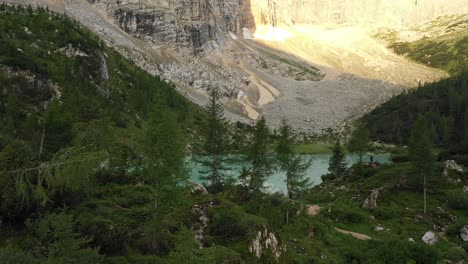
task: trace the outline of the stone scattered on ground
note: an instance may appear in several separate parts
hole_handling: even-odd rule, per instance
[[[429,245],[431,245],[435,244],[438,240],[437,236],[433,231],[429,231],[424,234],[424,235],[421,239],[423,242]]]
[[[349,189],[344,185],[342,185],[338,187],[335,189],[338,191],[346,191]]]
[[[385,228],[380,226],[376,226],[374,229],[374,231],[379,232],[386,230],[385,229]]]
[[[307,215],[312,216],[313,216],[317,215],[320,211],[321,207],[317,205],[311,205],[307,207]]]
[[[460,230],[460,237],[463,241],[467,242],[468,240],[468,225],[464,225]]]

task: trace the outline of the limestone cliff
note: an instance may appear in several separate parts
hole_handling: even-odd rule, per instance
[[[126,32],[138,38],[143,38],[152,42],[157,48],[173,48],[183,52],[192,52],[196,54],[202,51],[208,46],[215,47],[224,44],[228,31],[240,35],[243,27],[254,28],[254,20],[250,10],[250,0],[181,0],[177,1],[171,0],[88,0],[92,4],[107,15],[113,18],[115,23]]]
[[[272,25],[315,24],[325,24],[336,25],[402,27],[411,26],[432,20],[442,15],[451,14],[459,14],[468,13],[468,0],[351,0],[257,0],[252,2],[252,11],[257,25],[266,24]]]

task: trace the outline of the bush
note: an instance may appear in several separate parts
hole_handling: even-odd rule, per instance
[[[208,227],[208,232],[213,238],[215,243],[221,245],[226,245],[236,240],[249,238],[264,225],[266,221],[253,215],[248,214],[242,211],[238,208],[234,208],[218,208],[211,211],[211,221]]]
[[[366,222],[368,221],[368,217],[366,215],[355,208],[351,208],[347,205],[343,204],[334,204],[336,205],[331,207],[331,214],[332,218],[339,222],[344,223],[361,223]]]
[[[394,163],[402,163],[409,162],[409,158],[408,155],[404,154],[394,154],[396,155],[391,155],[391,161]]]
[[[452,209],[461,210],[468,210],[468,197],[462,190],[458,190],[456,191],[452,191],[452,192],[448,194],[448,204]]]

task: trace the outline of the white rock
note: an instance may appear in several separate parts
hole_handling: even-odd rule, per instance
[[[463,241],[467,242],[468,240],[468,225],[464,225],[460,230],[460,237]]]
[[[237,36],[230,31],[229,30],[229,34],[232,39],[237,40],[238,39]]]
[[[436,243],[438,239],[435,233],[431,231],[427,231],[421,239],[423,242],[429,245],[432,245]]]
[[[408,238],[409,243],[410,242],[414,242],[413,243],[416,241],[412,238]]]
[[[463,168],[454,160],[448,160],[444,162],[444,169],[443,174],[446,178],[448,176],[448,172],[449,170],[453,170],[460,174],[463,174]]]
[[[376,226],[374,229],[374,231],[379,232],[386,230],[384,228],[380,226]]]

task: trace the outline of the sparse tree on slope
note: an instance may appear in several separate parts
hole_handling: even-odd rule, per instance
[[[337,178],[343,177],[346,173],[346,166],[345,155],[343,150],[339,141],[337,140],[332,150],[333,154],[330,158],[328,171],[335,177],[339,177]]]
[[[427,127],[425,120],[420,117],[415,124],[412,130],[409,145],[409,155],[414,171],[421,176],[423,181],[424,203],[424,214],[427,210],[426,195],[426,183],[427,177],[432,176],[435,168],[435,157],[433,151],[432,140],[429,129]]]
[[[359,124],[352,133],[350,139],[348,143],[348,149],[350,152],[358,154],[359,158],[359,162],[361,166],[363,161],[363,156],[369,148],[370,146],[369,131],[365,125],[366,124]]]
[[[277,157],[279,168],[286,173],[286,177],[287,195],[290,200],[294,199],[295,195],[310,187],[310,181],[306,177],[306,172],[311,165],[311,162],[308,160],[304,160],[302,156],[294,153],[293,150],[294,138],[292,134],[291,128],[286,122],[286,120],[283,120],[282,125],[280,129],[279,140],[278,144],[276,148]]]
[[[205,182],[209,182],[211,190],[215,192],[221,191],[226,177],[224,173],[227,169],[225,166],[227,160],[224,157],[225,153],[225,149],[228,144],[227,131],[227,126],[224,114],[224,109],[222,103],[220,102],[221,96],[218,90],[214,88],[210,95],[209,102],[206,108],[208,115],[207,126],[204,132],[204,143],[203,147],[204,153],[207,157],[207,159],[203,159],[201,162],[206,169],[202,172],[203,176],[201,177]]]
[[[187,180],[188,176],[185,159],[185,139],[177,122],[175,114],[163,109],[159,109],[151,114],[149,123],[145,133],[145,158],[144,173],[149,180],[154,186],[156,190],[156,195],[154,204],[155,208],[159,208],[164,201],[169,201],[172,193],[173,195],[183,182]]]
[[[251,167],[248,173],[243,173],[242,177],[243,177],[247,184],[250,191],[257,191],[261,190],[266,179],[272,171],[272,165],[271,160],[268,156],[268,148],[270,131],[269,130],[266,123],[266,120],[262,117],[256,124],[254,128],[252,142],[249,147],[247,151],[247,156],[246,158]]]
[[[291,127],[287,124],[286,120],[283,120],[279,135],[279,141],[276,150],[278,164],[279,169],[286,173],[286,177],[287,197],[291,202],[297,195],[311,186],[310,182],[306,175],[307,170],[310,168],[311,164],[310,160],[306,160],[300,155],[295,154],[293,151],[294,138],[292,134]],[[286,212],[286,223],[289,223],[289,209]]]

